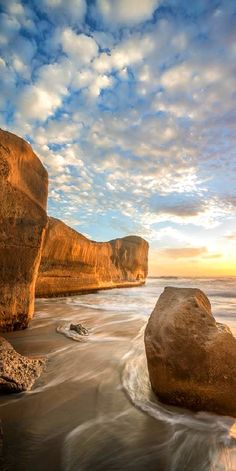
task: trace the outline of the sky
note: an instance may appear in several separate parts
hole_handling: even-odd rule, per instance
[[[236,4],[234,0],[15,0],[0,0],[0,126],[25,138],[31,145],[49,172],[50,183],[49,188],[48,212],[94,240],[103,241],[136,233],[150,242],[149,274],[161,276],[213,276],[236,275],[236,72]]]

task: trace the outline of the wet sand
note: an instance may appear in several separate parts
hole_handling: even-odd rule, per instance
[[[2,419],[4,432],[4,466],[9,471],[67,471],[108,470],[209,471],[236,470],[235,439],[229,435],[235,420],[210,414],[197,414],[160,404],[152,394],[148,379],[142,331],[148,317],[141,312],[141,299],[147,292],[148,286],[130,290],[118,290],[85,296],[82,301],[79,297],[37,301],[37,313],[28,330],[9,334],[6,336],[21,354],[48,355],[47,368],[31,392],[0,397],[0,415]],[[91,333],[81,342],[66,336],[69,323],[81,322]],[[121,299],[124,295],[124,306],[123,311],[116,301]],[[60,325],[62,334],[55,331]],[[136,309],[139,298],[140,310]]]

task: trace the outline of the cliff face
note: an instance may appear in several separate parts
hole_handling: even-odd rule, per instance
[[[41,296],[63,295],[119,286],[131,286],[143,283],[147,275],[148,243],[140,237],[130,236],[104,243],[93,242],[56,219],[47,217],[46,211],[48,180],[47,172],[29,144],[22,139],[6,131],[0,130],[0,286],[0,330],[4,331],[25,328],[33,314],[34,307],[35,285],[37,278],[36,295]],[[38,275],[39,264],[40,270]]]
[[[144,239],[136,236],[130,236],[103,243],[91,241],[62,222],[50,217],[45,237],[38,277],[36,285],[36,296],[46,296],[63,295],[84,292],[92,290],[124,286],[130,286],[142,284],[147,276],[148,244]]]
[[[47,223],[46,211],[48,180],[47,172],[33,151],[30,145],[20,138],[11,133],[0,130],[0,261],[0,330],[10,330],[26,327],[33,313],[35,285],[41,254],[42,243]]]

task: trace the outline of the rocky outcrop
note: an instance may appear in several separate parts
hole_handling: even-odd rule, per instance
[[[42,243],[47,222],[46,210],[48,181],[47,172],[29,144],[22,139],[8,132],[0,130],[0,261],[0,331],[11,330],[26,327],[33,313],[35,286],[38,268],[40,262]]]
[[[75,324],[71,323],[69,328],[70,330],[75,332],[80,335],[84,336],[85,335],[87,336],[89,333],[88,329],[86,329],[83,325],[79,323],[80,324]]]
[[[36,287],[36,296],[46,296],[65,295],[86,292],[94,290],[125,286],[133,286],[143,284],[147,275],[148,243],[143,239],[136,236],[130,236],[103,243],[91,241],[62,222],[50,217],[44,243],[41,262]]]
[[[13,393],[25,391],[31,389],[35,381],[40,375],[44,367],[45,361],[42,359],[30,358],[23,356],[16,352],[9,342],[0,336],[0,393]]]
[[[188,408],[196,411],[205,410],[236,417],[236,340],[229,328],[216,322],[212,315],[210,302],[203,292],[197,289],[172,288],[168,287],[162,293],[148,322],[145,333],[145,346],[150,379],[153,390],[162,401],[171,404]]]

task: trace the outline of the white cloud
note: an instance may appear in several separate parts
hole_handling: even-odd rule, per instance
[[[4,43],[9,45],[10,41],[14,40],[14,36],[18,33],[21,27],[27,30],[27,32],[31,32],[35,30],[35,25],[33,20],[34,14],[30,8],[25,5],[22,5],[21,1],[8,0],[1,5],[4,12],[0,16],[0,21],[1,25],[0,29],[2,34],[0,36],[0,44],[3,40]],[[17,46],[17,42],[15,45]]]
[[[8,80],[11,80],[11,75],[17,74],[20,78],[22,78],[30,81],[32,69],[32,62],[34,55],[36,52],[36,48],[35,44],[27,39],[20,36],[17,40],[14,46],[14,51],[11,50],[10,44],[6,45],[4,49],[5,49],[4,53],[1,60],[4,60],[8,69]]]
[[[78,71],[77,71],[73,78],[72,85],[73,83],[73,87],[78,88],[84,88],[89,86],[93,80],[94,76],[94,72],[91,70],[86,68]]]
[[[96,97],[100,95],[102,89],[108,88],[112,86],[113,82],[112,78],[105,75],[98,75],[93,82],[89,88],[89,93],[91,97]]]
[[[188,238],[184,232],[178,229],[167,225],[167,226],[159,228],[157,229],[159,230],[154,231],[153,238],[157,241],[161,241],[165,243],[174,242],[183,242],[187,243],[188,242]]]
[[[16,45],[15,43],[14,47],[14,51],[17,56],[26,64],[30,65],[32,68],[32,60],[37,51],[37,49],[36,45],[34,41],[31,41],[21,36],[17,39]]]
[[[62,101],[62,97],[56,93],[54,93],[50,90],[46,90],[40,86],[36,85],[28,85],[24,90],[20,96],[18,100],[18,108],[19,112],[16,115],[20,114],[19,120],[23,114],[24,119],[31,119],[46,120],[49,116],[53,114],[56,109],[60,106]]]
[[[62,33],[61,38],[61,42],[64,52],[70,57],[74,60],[78,61],[78,65],[83,65],[88,64],[97,56],[98,52],[98,46],[95,40],[91,37],[84,34],[76,34],[71,28],[66,28]]]
[[[134,25],[147,20],[151,18],[155,10],[159,4],[159,0],[105,0],[97,0],[97,8],[102,17],[104,22],[110,25],[111,23],[121,25]]]
[[[213,198],[224,190],[232,193],[235,186],[235,98],[233,94],[235,82],[235,30],[230,31],[230,38],[217,22],[213,37],[209,17],[202,24],[181,17],[181,11],[176,19],[162,11],[162,17],[140,27],[134,26],[151,17],[159,1],[122,0],[87,2],[89,16],[99,11],[108,27],[98,32],[92,31],[91,23],[85,25],[85,1],[42,0],[28,16],[26,4],[8,0],[4,16],[5,25],[3,29],[4,54],[0,63],[3,116],[10,117],[16,104],[15,122],[9,125],[14,133],[31,136],[35,150],[49,170],[51,200],[60,202],[60,207],[54,204],[59,217],[63,217],[63,211],[87,222],[94,221],[94,214],[105,214],[111,225],[110,212],[117,217],[117,234],[130,228],[157,241],[161,247],[169,236],[171,247],[177,239],[183,248],[188,246],[189,236],[194,247],[208,246],[206,241],[197,242],[193,237],[215,239],[220,224],[227,230],[231,230],[230,218],[235,217],[235,205],[223,203],[223,198]],[[37,31],[32,32],[32,38],[21,37],[20,29],[26,22],[26,16],[33,21],[37,20]],[[190,208],[187,203],[192,199],[206,204]],[[113,29],[117,26],[126,26],[122,31],[106,32],[110,25]],[[164,197],[168,201],[166,205],[155,207]],[[1,117],[1,125],[10,122]],[[110,88],[112,93],[100,93]],[[203,39],[207,27],[208,38]],[[173,1],[173,12],[177,4]]]
[[[27,85],[17,99],[18,119],[21,119],[22,115],[26,119],[36,119],[40,121],[44,121],[50,116],[52,116],[57,108],[61,106],[63,98],[68,92],[68,87],[71,80],[71,64],[67,60],[63,60],[59,63],[44,65],[39,69],[37,81],[31,85]]]
[[[73,70],[73,66],[69,60],[65,59],[60,60],[62,61],[51,64],[45,65],[40,68],[38,72],[38,78],[37,82],[41,84],[45,89],[49,88],[49,91],[55,91],[62,94],[65,93],[66,89],[70,83],[72,76]]]
[[[171,220],[172,223],[181,224],[182,228],[185,225],[191,224],[197,227],[208,229],[212,229],[217,227],[228,218],[230,218],[235,211],[226,207],[219,199],[215,198],[208,198],[206,203],[204,207],[199,209],[199,211],[195,215],[185,214],[179,215],[174,213],[170,215],[170,213],[165,211],[164,207],[162,211],[161,208],[159,214],[155,214],[155,211],[150,211],[150,209],[147,209],[146,218],[149,222],[149,224],[156,224],[162,222],[167,222],[167,223]],[[183,202],[183,212],[184,210],[184,200]],[[197,238],[200,238],[199,233]]]
[[[6,64],[3,58],[0,57],[0,69],[4,70],[6,66]]]
[[[1,27],[0,38],[0,45],[3,46],[7,46],[9,42],[13,39],[20,29],[20,24],[17,18],[12,17],[4,13],[3,12],[0,16],[0,23]]]
[[[190,65],[186,64],[182,64],[173,67],[169,69],[162,75],[161,82],[165,88],[180,88],[184,87],[193,79],[194,75],[194,71]]]
[[[13,55],[11,59],[12,59],[12,65],[14,69],[22,78],[26,79],[30,79],[31,75],[31,70],[17,55]]]
[[[108,73],[113,69],[118,70],[122,70],[127,66],[131,67],[131,66],[140,62],[145,58],[147,59],[149,55],[153,52],[155,46],[155,42],[152,35],[148,34],[144,35],[135,35],[128,39],[122,42],[115,47],[108,53],[101,53],[98,58],[94,59],[93,65],[94,69],[99,73]]]
[[[24,9],[22,5],[16,1],[9,1],[7,5],[7,10],[10,15],[19,16],[21,16],[20,17],[24,15]]]
[[[74,140],[78,140],[80,136],[80,131],[81,125],[77,122],[73,122],[70,116],[63,116],[58,120],[51,120],[44,126],[37,127],[37,133],[35,137],[35,142],[40,145],[59,144],[66,145],[71,144]]]
[[[70,24],[76,24],[83,21],[86,13],[86,0],[42,0],[42,4],[51,18],[56,23],[69,21]]]

